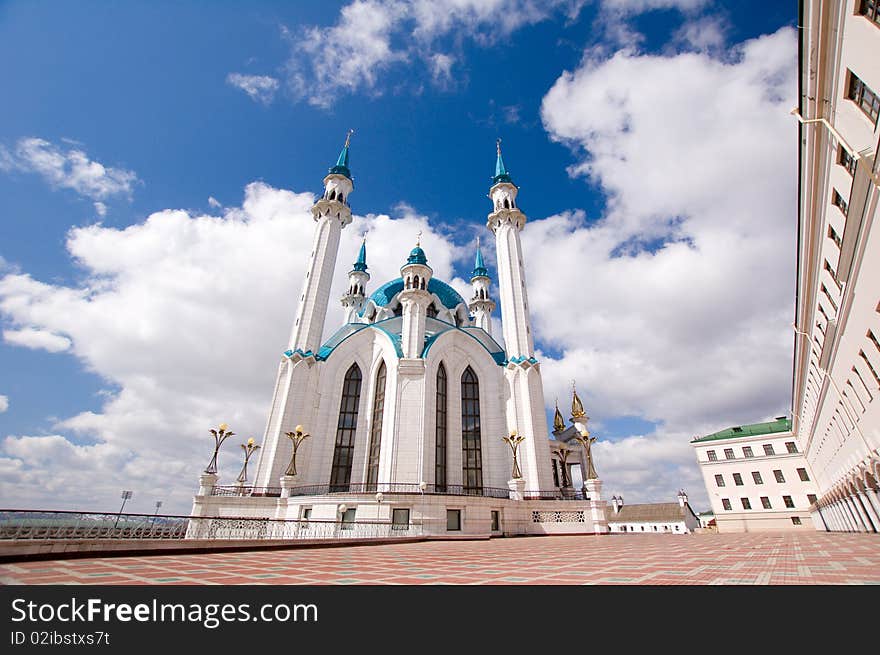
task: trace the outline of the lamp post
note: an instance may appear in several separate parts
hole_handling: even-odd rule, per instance
[[[228,438],[234,435],[234,433],[228,430],[228,425],[224,423],[219,425],[217,430],[211,429],[210,432],[215,440],[215,449],[211,460],[205,470],[205,473],[210,474],[216,474],[217,472],[218,456],[219,450],[223,442]]]
[[[381,519],[381,504],[384,498],[384,494],[381,492],[376,492],[375,497],[377,504],[377,511],[375,531],[376,531],[376,536],[379,536],[379,526]]]
[[[117,526],[118,522],[127,500],[133,496],[133,492],[130,490],[123,490],[121,496],[122,500],[122,504],[118,513],[116,519],[114,523],[114,531]]]
[[[156,501],[155,504],[155,510],[153,518],[151,522],[151,526],[154,524],[158,514],[158,512],[162,505],[162,501]]]
[[[502,437],[502,441],[508,444],[512,452],[512,457],[513,461],[511,478],[515,480],[523,478],[518,462],[518,450],[519,446],[525,437],[519,436],[515,430],[511,432],[509,436]]]
[[[238,485],[243,486],[247,479],[247,468],[250,457],[262,446],[255,444],[254,438],[249,438],[246,444],[241,444],[241,447],[244,453],[244,461],[243,466],[237,478]]]
[[[305,433],[302,425],[297,425],[294,431],[284,433],[290,440],[293,446],[293,450],[289,464],[285,473],[288,476],[293,476],[297,475],[296,464],[296,455],[299,447],[303,441],[312,435]]]

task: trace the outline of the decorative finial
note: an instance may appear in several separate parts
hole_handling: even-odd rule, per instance
[[[416,246],[419,247],[420,247],[420,240],[422,233],[422,232],[420,229],[417,233],[417,241]]]
[[[502,140],[499,136],[496,140],[496,147],[497,153],[500,157],[501,153],[501,144]]]
[[[477,236],[476,241],[476,245],[478,250],[480,247],[480,236]]]
[[[351,128],[347,131],[346,138],[344,145],[344,147],[349,147],[350,143],[350,138],[353,134],[355,129]]]

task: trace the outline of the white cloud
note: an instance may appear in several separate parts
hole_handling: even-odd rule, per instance
[[[52,353],[62,352],[68,350],[71,345],[70,339],[58,334],[42,329],[26,328],[17,330],[4,330],[3,335],[4,341],[11,344],[21,346],[32,349],[42,349]]]
[[[65,150],[43,139],[34,137],[20,138],[13,150],[9,150],[0,144],[0,169],[7,171],[17,171],[37,173],[54,187],[71,189],[80,195],[96,201],[101,201],[113,196],[121,195],[130,197],[134,186],[139,180],[134,172],[119,168],[107,167],[100,163],[92,160],[80,149]],[[97,203],[96,210],[100,213]]]
[[[267,105],[271,103],[279,87],[278,80],[270,76],[248,75],[237,73],[230,73],[227,77],[227,83],[243,91],[253,100],[262,104]]]
[[[9,401],[8,397],[4,395],[0,395],[0,413],[7,411],[9,406]]]
[[[98,216],[102,217],[106,216],[107,212],[107,207],[105,203],[101,202],[95,202],[94,205],[95,210]]]
[[[222,205],[217,199],[212,196],[211,195],[208,199],[208,205],[214,209],[218,209],[222,207]]]
[[[590,403],[603,416],[637,415],[660,424],[657,433],[624,445],[616,442],[596,451],[609,457],[606,480],[643,469],[645,452],[661,463],[668,454],[669,465],[687,463],[689,448],[684,445],[693,435],[789,412],[791,337],[789,326],[793,309],[796,176],[796,146],[788,113],[796,94],[796,36],[790,28],[744,43],[718,58],[703,52],[658,56],[619,52],[609,58],[587,58],[577,70],[563,74],[543,99],[542,119],[552,137],[569,145],[578,159],[569,172],[595,182],[607,196],[607,214],[590,224],[581,213],[568,213],[529,223],[522,236],[529,261],[529,294],[539,340],[564,354],[544,367],[549,397],[566,395],[568,380],[576,377]],[[641,498],[641,487],[634,484],[628,495]],[[706,498],[700,483],[697,497]]]
[[[718,17],[707,16],[697,19],[686,21],[673,36],[672,45],[695,50],[699,52],[713,52],[723,47],[725,43],[726,23]]]
[[[222,216],[196,215],[170,210],[153,213],[145,222],[120,229],[95,225],[70,230],[67,248],[87,274],[81,284],[70,286],[45,283],[21,273],[0,277],[0,313],[20,329],[6,330],[5,337],[23,345],[47,347],[53,337],[64,341],[84,365],[115,388],[98,411],[81,413],[58,422],[52,435],[9,436],[0,452],[0,502],[15,505],[101,508],[113,503],[122,487],[136,490],[130,509],[150,511],[154,500],[166,500],[163,510],[187,512],[200,471],[212,453],[209,428],[225,420],[243,440],[251,436],[261,439],[276,367],[287,342],[311,247],[314,222],[310,212],[313,195],[275,189],[259,182],[247,186],[243,206],[226,210]],[[357,216],[343,232],[325,333],[331,334],[342,322],[341,298],[364,231],[367,235],[368,261],[374,287],[396,276],[420,229],[422,244],[437,275],[463,289],[464,280],[450,278],[457,251],[448,238],[409,207],[400,207],[395,218],[384,215]],[[237,447],[233,444],[221,453],[221,470],[227,479],[238,471]]]

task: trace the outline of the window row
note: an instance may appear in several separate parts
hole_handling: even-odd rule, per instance
[[[751,474],[753,481],[756,485],[763,485],[763,480],[760,471],[753,471]],[[801,481],[806,482],[811,481],[805,468],[797,468],[798,475]],[[733,473],[732,476],[735,486],[744,486],[743,478],[741,473]],[[785,479],[782,470],[772,470],[777,483],[785,483]],[[725,487],[726,485],[724,477],[721,473],[714,476],[717,487]]]
[[[742,510],[752,510],[753,508],[749,497],[742,497],[739,499]],[[791,509],[796,507],[792,498],[788,495],[781,496],[784,507]],[[774,509],[770,497],[762,496],[760,502],[763,509]],[[733,511],[731,499],[727,498],[721,498],[722,506],[725,511]],[[809,505],[815,503],[817,499],[816,495],[809,493],[807,497]]]
[[[787,453],[794,454],[798,454],[797,444],[793,441],[785,442]],[[773,444],[763,444],[763,451],[765,456],[774,456],[776,453]],[[751,446],[742,446],[743,458],[752,458],[755,456]],[[725,448],[723,452],[726,460],[737,459],[733,448]],[[707,455],[708,461],[718,461],[716,450],[707,450]]]
[[[860,108],[876,127],[878,116],[880,116],[880,97],[871,89],[853,72],[849,70],[849,84],[847,90],[847,98],[853,101]]]
[[[860,0],[858,7],[857,13],[871,20],[875,25],[880,26],[880,0]]]

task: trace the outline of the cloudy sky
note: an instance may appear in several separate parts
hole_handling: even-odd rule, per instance
[[[0,506],[115,510],[121,488],[134,490],[130,510],[187,512],[199,473],[212,453],[209,428],[225,420],[239,436],[261,439],[278,361],[293,321],[313,232],[309,208],[349,128],[353,128],[354,222],[343,233],[333,299],[338,298],[362,234],[367,233],[373,287],[395,276],[418,232],[437,276],[464,290],[477,235],[491,242],[485,220],[497,136],[529,219],[523,235],[529,297],[548,401],[567,409],[574,378],[600,440],[593,450],[606,490],[631,502],[670,501],[684,487],[699,510],[708,503],[690,442],[694,435],[790,413],[796,210],[796,126],[788,111],[796,104],[796,3],[681,0],[356,0],[342,3],[4,3],[0,8],[0,60],[16,62],[0,72],[0,349]],[[240,464],[230,447],[221,453],[221,473],[231,480]],[[340,325],[342,309],[332,301],[326,333]]]

